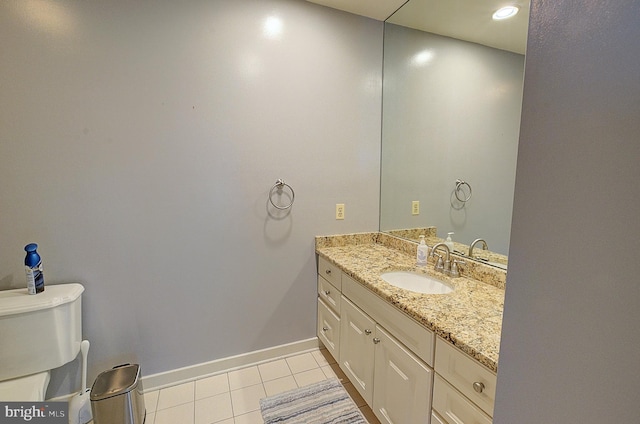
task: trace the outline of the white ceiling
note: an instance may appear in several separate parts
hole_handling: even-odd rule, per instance
[[[408,0],[308,0],[308,1],[333,8],[382,21],[386,20],[390,16]]]
[[[307,0],[315,3],[379,20],[386,20],[392,23],[441,35],[477,43],[508,51],[524,54],[526,47],[527,30],[529,18],[529,0],[369,0]],[[505,5],[514,5],[520,7],[520,12],[513,18],[502,21],[493,21],[491,17],[494,11]]]

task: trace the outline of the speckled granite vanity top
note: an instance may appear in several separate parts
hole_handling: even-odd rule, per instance
[[[491,284],[463,277],[453,279],[433,271],[433,265],[421,268],[415,266],[415,253],[410,254],[417,244],[407,243],[380,233],[364,233],[344,236],[316,237],[316,253],[336,265],[354,279],[438,335],[470,355],[493,371],[497,371],[500,338],[504,297],[504,290]],[[383,281],[379,274],[393,270],[413,270],[427,273],[440,279],[455,288],[452,293],[435,295],[421,294],[397,288]]]

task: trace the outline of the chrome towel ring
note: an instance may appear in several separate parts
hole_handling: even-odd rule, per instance
[[[468,182],[462,181],[464,180],[457,179],[456,182],[456,186],[454,192],[455,197],[460,201],[460,202],[465,203],[471,199],[472,195],[472,189]],[[465,185],[468,189],[469,192],[467,196],[463,189]]]
[[[280,210],[284,210],[289,209],[293,205],[295,197],[295,193],[293,189],[290,185],[285,183],[283,179],[278,179],[274,185],[269,192],[269,200],[272,205],[276,208]],[[274,192],[281,193],[286,186],[291,192],[291,199],[288,205],[278,205],[274,202],[273,198]]]

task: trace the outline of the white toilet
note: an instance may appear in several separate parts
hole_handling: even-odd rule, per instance
[[[36,295],[29,295],[26,288],[0,291],[0,401],[43,401],[50,378],[50,370],[61,366],[74,360],[79,352],[82,339],[81,328],[81,295],[84,290],[82,285],[75,283],[70,284],[52,285],[46,286],[45,291]]]

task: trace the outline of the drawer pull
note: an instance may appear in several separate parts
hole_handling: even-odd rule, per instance
[[[331,274],[331,270],[330,269],[326,269],[325,272],[328,276],[329,275]]]
[[[478,393],[482,393],[485,388],[485,385],[481,382],[474,382],[473,385],[473,389]]]
[[[381,340],[379,338],[375,337],[373,340],[373,343],[376,344],[380,343]]]
[[[323,328],[322,326],[322,331],[325,332],[326,332],[330,329],[328,327],[324,326]]]
[[[327,296],[331,295],[330,294],[330,290],[326,290],[325,292],[324,290],[324,294]]]
[[[369,329],[365,329],[364,332],[366,335],[369,335],[373,332]]]

